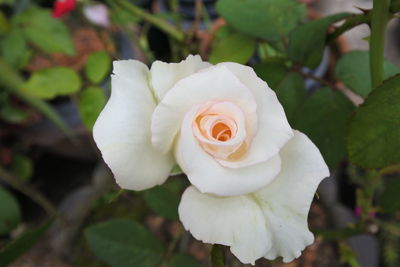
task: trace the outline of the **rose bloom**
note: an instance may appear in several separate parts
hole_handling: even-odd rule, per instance
[[[284,262],[289,262],[300,256],[302,250],[313,242],[314,238],[308,228],[307,215],[315,192],[320,181],[329,175],[329,171],[317,147],[302,133],[291,128],[274,91],[247,66],[228,62],[215,65],[202,61],[199,56],[191,56],[179,63],[154,62],[150,70],[141,62],[134,60],[115,61],[112,78],[112,95],[93,128],[93,135],[105,161],[113,172],[117,182],[123,189],[142,190],[164,183],[175,164],[179,165],[192,184],[183,194],[179,207],[179,217],[184,226],[197,239],[207,243],[230,246],[231,251],[241,262],[254,264],[257,259],[264,257],[271,260],[281,256]]]

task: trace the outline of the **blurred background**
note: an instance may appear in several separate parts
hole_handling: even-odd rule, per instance
[[[252,21],[245,14],[254,14],[254,23],[258,23],[257,11],[264,3],[280,1],[258,0],[241,11],[231,8],[229,0],[118,0],[114,1],[32,0],[0,0],[0,266],[80,266],[84,267],[111,266],[167,266],[172,267],[209,266],[209,246],[193,239],[183,228],[178,219],[177,209],[181,193],[188,184],[184,176],[177,171],[165,185],[141,192],[124,191],[119,189],[94,144],[91,133],[94,122],[110,95],[110,77],[113,59],[138,59],[149,65],[156,60],[179,62],[192,52],[213,63],[232,61],[253,66],[259,76],[275,90],[286,111],[292,127],[305,132],[319,147],[331,170],[332,177],[324,180],[312,205],[309,217],[310,228],[316,235],[316,242],[307,248],[300,258],[288,264],[277,261],[258,260],[255,266],[400,266],[400,229],[399,174],[390,172],[378,181],[371,174],[348,162],[345,141],[347,120],[369,92],[368,55],[370,30],[367,24],[360,25],[339,36],[332,37],[341,24],[332,20],[324,27],[320,59],[310,64],[297,65],[287,51],[288,42],[285,36],[273,37],[278,26],[291,38],[290,32],[299,25],[342,12],[368,14],[372,0],[284,0],[292,5],[290,10],[276,8],[265,15],[278,22],[264,38],[257,30],[246,32],[242,27],[251,27]],[[400,29],[398,19],[389,23],[385,48],[385,74],[389,76],[400,72]],[[244,266],[226,250],[227,266]],[[319,36],[315,34],[308,37],[318,43]],[[324,46],[327,37],[333,39]],[[269,26],[258,24],[260,28]]]

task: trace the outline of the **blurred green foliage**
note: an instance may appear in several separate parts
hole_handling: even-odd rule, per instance
[[[79,98],[79,102],[78,107],[83,124],[90,130],[92,129],[95,122],[97,118],[104,106],[106,102],[106,98],[102,88],[96,86],[92,86],[82,91]]]
[[[28,157],[21,154],[15,154],[12,159],[11,168],[16,176],[21,179],[27,181],[31,178],[33,174],[34,164],[32,160]]]
[[[21,30],[25,38],[33,44],[43,50],[44,52],[49,53],[60,52],[69,55],[74,55],[75,51],[72,42],[68,28],[60,21],[52,17],[50,10],[35,8],[30,8],[13,17],[11,21],[13,26],[17,29]]]
[[[294,127],[308,135],[313,142],[317,145],[329,167],[333,168],[346,157],[346,130],[347,122],[354,108],[350,101],[344,97],[341,93],[332,90],[328,88],[319,89],[304,101],[303,105],[297,110],[295,119],[293,125]]]
[[[109,73],[111,68],[111,59],[109,55],[106,51],[100,51],[92,53],[88,57],[85,67],[85,73],[89,81],[94,84],[97,84],[104,80],[105,78]]]
[[[53,220],[49,220],[39,227],[35,229],[25,232],[23,235],[9,243],[4,247],[0,251],[0,266],[7,266],[20,256],[24,254],[27,250],[34,246],[51,224]]]
[[[166,267],[189,267],[187,266],[194,267],[198,267],[202,266],[190,256],[189,255],[177,253],[178,254],[173,255],[169,261],[167,262]]]
[[[35,97],[43,99],[51,99],[57,96],[62,96],[71,94],[76,92],[80,90],[81,85],[81,81],[79,76],[73,69],[66,67],[60,67],[55,67],[43,69],[36,71],[32,75],[22,86],[24,90]]]
[[[264,39],[268,41],[278,41],[287,38],[287,36],[299,23],[305,19],[306,13],[306,9],[304,5],[292,0],[219,0],[217,4],[217,9],[222,16],[227,20],[230,25],[247,34]]]
[[[4,189],[0,187],[0,204],[1,202],[0,209],[0,234],[5,234],[14,229],[16,225],[20,222],[21,218],[21,212],[19,204],[13,195],[5,189]]]
[[[111,266],[119,267],[126,266],[154,266],[162,261],[164,250],[162,244],[146,230],[143,226],[136,222],[127,220],[115,219],[107,222],[96,224],[91,226],[85,230],[85,235],[94,253],[100,258],[105,261]]]
[[[336,66],[336,73],[337,77],[356,93],[364,97],[366,97],[372,90],[371,79],[369,73],[369,56],[368,51],[352,51],[345,54],[341,57]],[[400,68],[392,63],[386,60],[384,63],[384,67],[385,77],[388,78],[400,72]]]
[[[224,26],[217,31],[212,50],[210,54],[209,61],[210,63],[215,64],[228,61],[244,64],[252,57],[255,51],[256,47],[256,39],[252,37],[245,34],[240,33],[226,26]]]
[[[301,62],[305,66],[311,68],[316,68],[320,63],[322,59],[328,32],[328,27],[333,23],[344,19],[345,18],[351,15],[347,13],[340,13],[323,18],[311,21],[303,24],[296,28],[296,30],[292,31],[289,36],[288,53],[288,57],[295,62]]]
[[[400,74],[388,79],[382,85],[368,95],[363,105],[358,108],[350,123],[348,139],[348,148],[350,160],[357,165],[366,168],[382,168],[391,165],[398,164],[400,160],[400,150],[398,149],[400,145],[400,129],[399,125],[400,113],[400,107],[399,103],[400,95]]]

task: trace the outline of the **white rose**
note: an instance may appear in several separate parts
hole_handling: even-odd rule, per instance
[[[287,121],[284,111],[275,94],[254,72],[250,67],[234,63],[222,63],[214,66],[201,60],[200,56],[189,56],[185,61],[172,64],[156,61],[149,70],[145,65],[135,60],[119,61],[114,62],[114,74],[112,78],[112,95],[94,126],[93,135],[105,161],[112,170],[119,185],[124,189],[143,190],[162,183],[166,180],[173,166],[177,162],[192,184],[184,193],[179,208],[179,215],[184,227],[192,233],[194,237],[204,242],[222,244],[231,247],[232,253],[244,263],[253,263],[260,258],[274,259],[282,255],[283,261],[288,262],[300,256],[302,250],[313,242],[313,234],[308,230],[307,217],[310,205],[317,187],[321,180],[329,175],[329,171],[318,149],[305,135],[291,128]]]

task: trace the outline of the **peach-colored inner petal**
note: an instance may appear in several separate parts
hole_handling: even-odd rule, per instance
[[[232,133],[231,129],[227,125],[222,122],[218,122],[213,128],[212,130],[212,134],[213,138],[219,141],[224,142],[230,139],[232,135]]]
[[[235,136],[237,131],[237,126],[235,120],[229,116],[221,114],[210,113],[210,114],[199,114],[196,120],[197,126],[204,137],[210,140],[212,139],[218,141],[224,142],[229,140]]]
[[[197,113],[193,122],[193,130],[195,136],[204,150],[217,159],[222,159],[227,160],[240,158],[246,151],[248,146],[248,137],[246,134],[246,124],[243,113],[239,107],[232,103],[228,102],[211,101],[201,106],[197,111]]]

